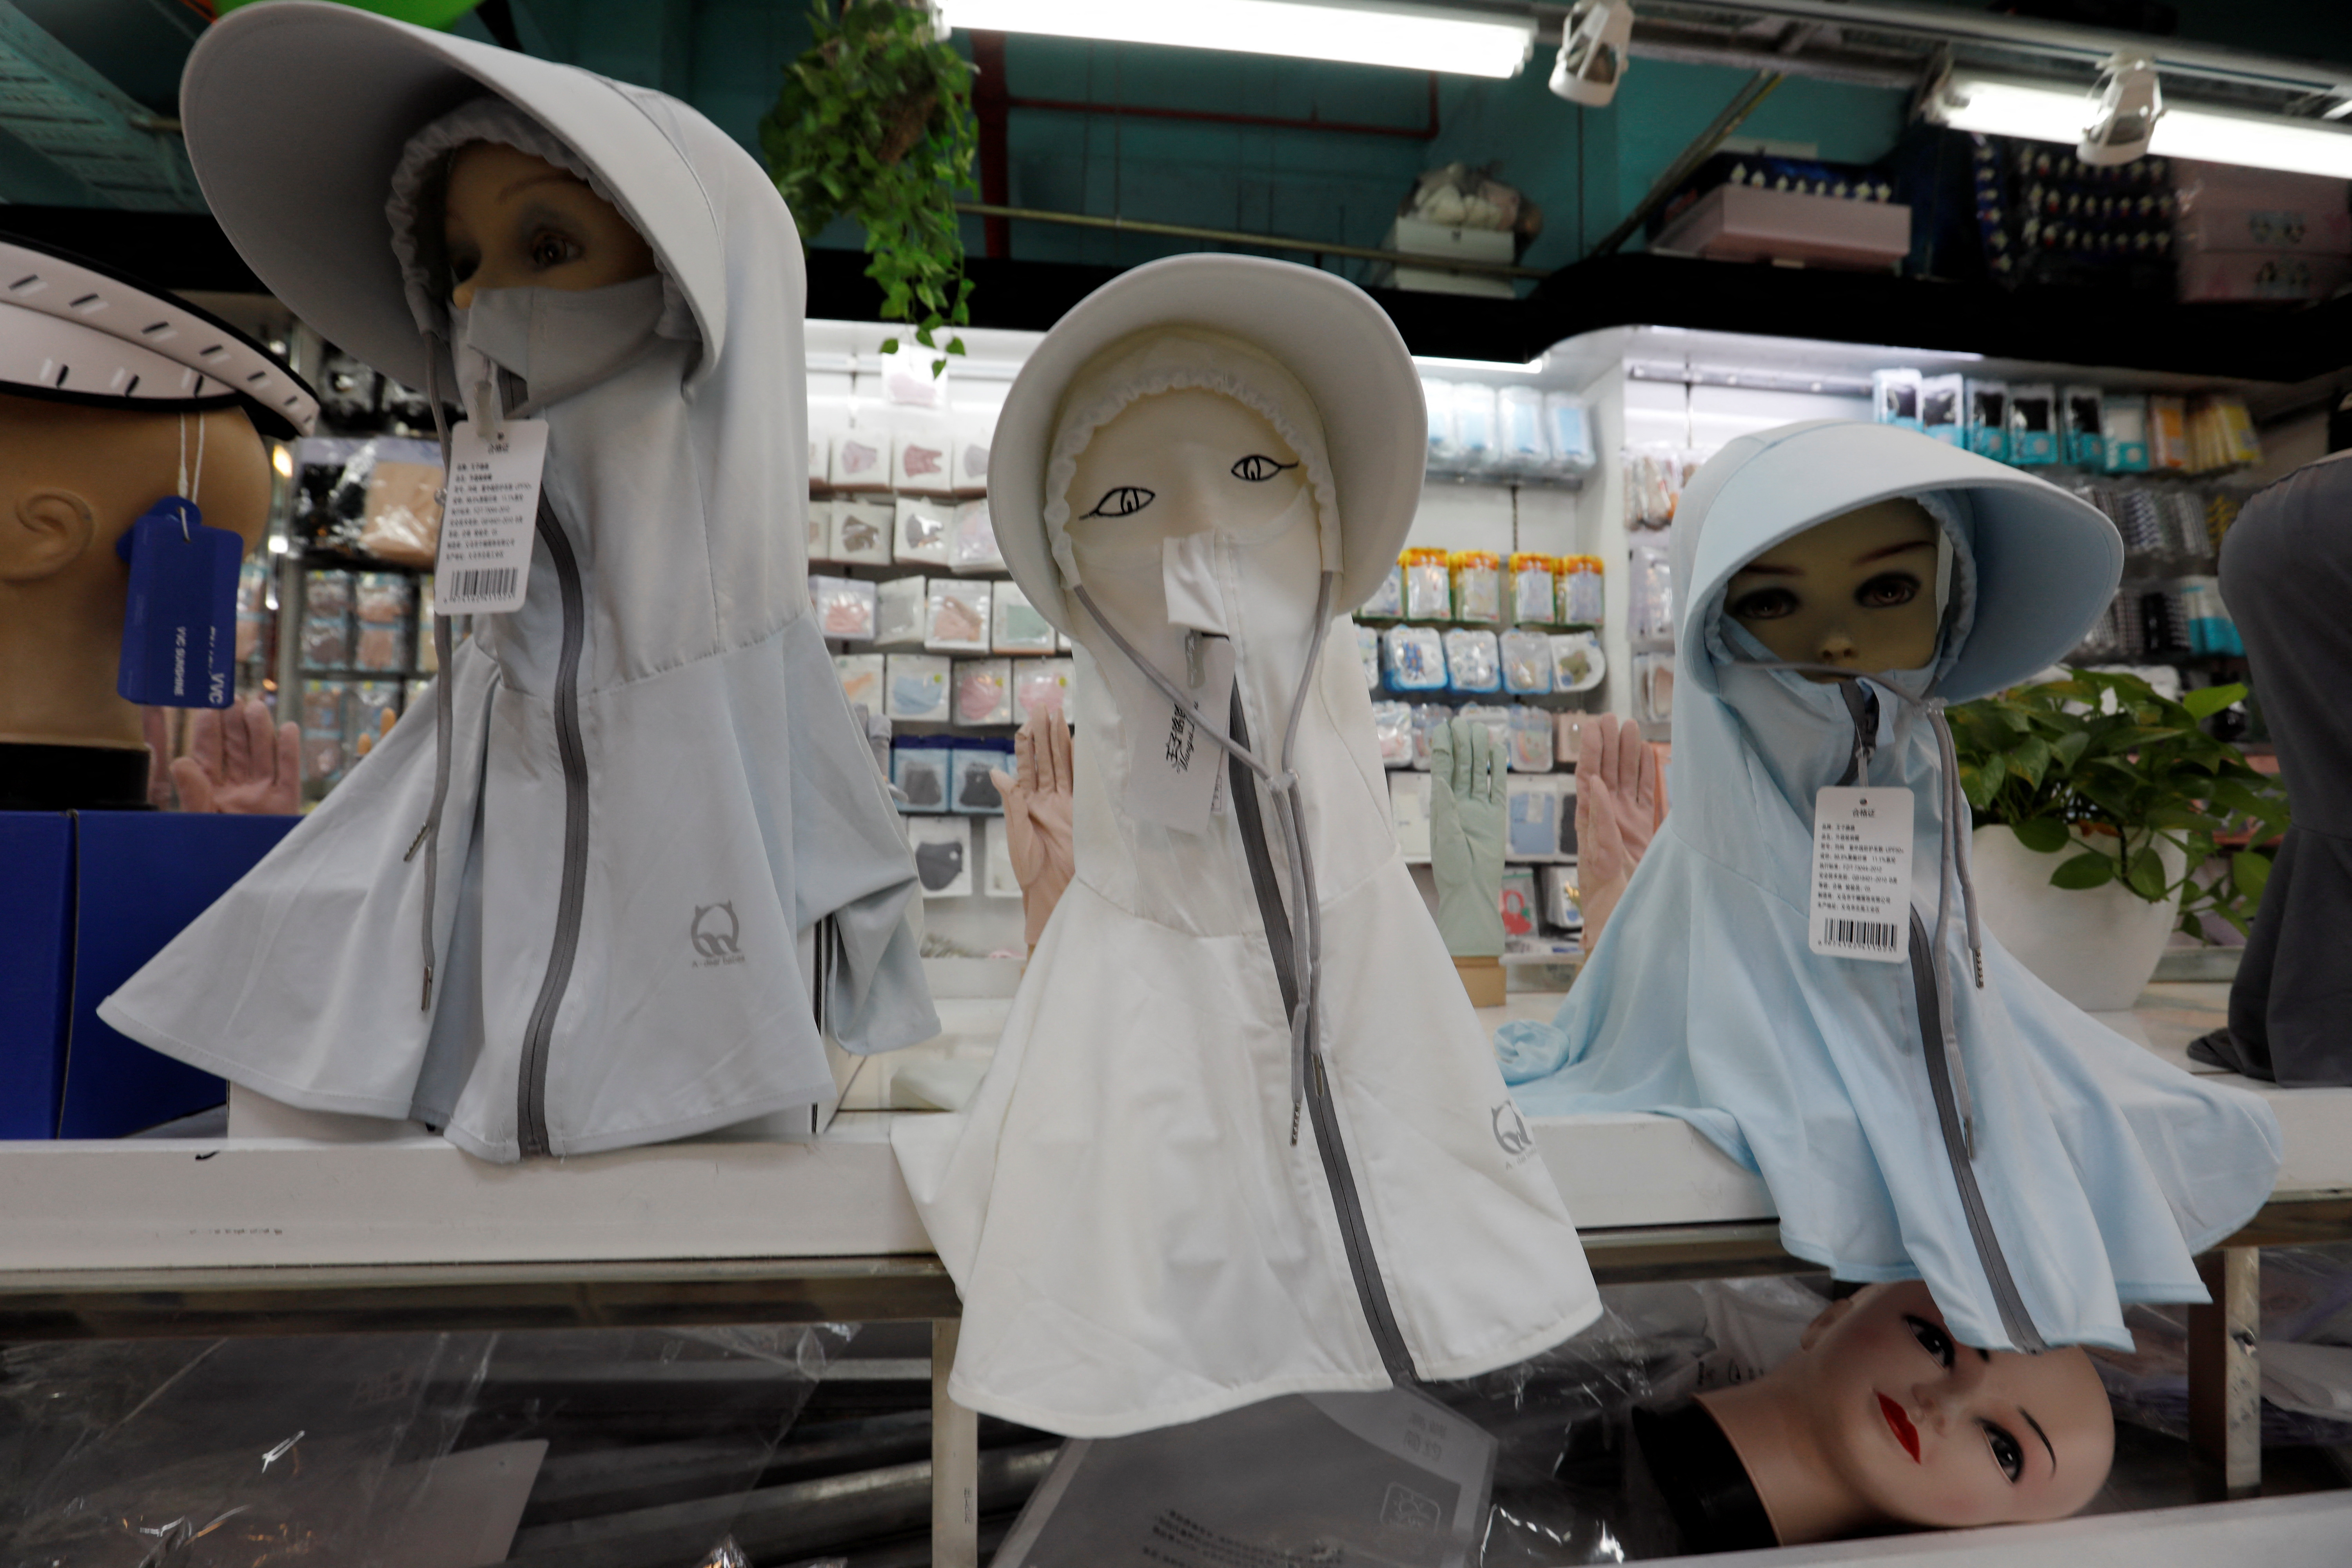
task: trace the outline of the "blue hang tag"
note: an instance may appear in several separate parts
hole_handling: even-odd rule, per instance
[[[130,564],[130,584],[118,681],[119,695],[140,705],[226,709],[234,700],[236,592],[245,542],[236,533],[205,526],[194,504],[173,496],[156,503],[117,542],[117,553]]]

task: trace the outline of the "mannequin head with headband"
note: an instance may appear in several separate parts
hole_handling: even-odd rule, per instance
[[[205,524],[236,534],[249,553],[268,527],[272,475],[267,448],[247,415],[234,405],[185,412],[155,412],[0,394],[0,743],[144,751],[140,710],[116,692],[130,572],[115,548],[137,520],[163,497],[181,495],[198,504]]]

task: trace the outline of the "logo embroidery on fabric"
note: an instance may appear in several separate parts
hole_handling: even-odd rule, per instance
[[[1529,1153],[1533,1148],[1532,1139],[1524,1121],[1512,1102],[1507,1100],[1494,1108],[1490,1113],[1493,1132],[1498,1145],[1507,1155],[1516,1160]]]
[[[688,930],[692,944],[700,960],[694,967],[709,967],[745,962],[740,949],[740,924],[730,901],[696,907]]]

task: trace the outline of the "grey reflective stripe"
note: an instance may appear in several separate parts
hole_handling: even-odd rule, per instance
[[[564,782],[564,843],[554,935],[547,969],[524,1037],[520,1073],[518,1137],[522,1155],[529,1156],[551,1153],[546,1119],[546,1085],[553,1026],[575,963],[584,900],[588,828],[588,776],[578,712],[578,678],[584,637],[584,596],[576,556],[542,492],[537,518],[537,534],[548,547],[561,591],[562,626],[554,699],[555,731]]]
[[[2021,1351],[2039,1352],[2049,1348],[2028,1313],[1995,1234],[1967,1150],[1939,1019],[1941,1011],[1928,938],[1916,910],[1910,915],[1909,959],[1925,1064],[1942,1138],[1969,1233],[2004,1329],[2012,1344]]]
[[[1312,1047],[1305,1092],[1314,1137],[1332,1197],[1347,1261],[1369,1329],[1389,1376],[1400,1386],[1412,1386],[1419,1381],[1377,1267],[1358,1191],[1349,1165],[1319,1050]],[[1238,757],[1228,756],[1228,768],[1234,816],[1286,1016],[1298,1004],[1293,932],[1279,894],[1257,795],[1257,781]],[[1250,744],[1238,684],[1231,703],[1229,734],[1244,749]],[[1320,1019],[1309,1016],[1307,1038],[1313,1043]]]

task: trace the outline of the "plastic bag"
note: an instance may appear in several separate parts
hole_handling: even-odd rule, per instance
[[[1008,724],[1012,722],[1012,661],[1003,658],[958,659],[953,663],[954,709],[955,722],[968,725]]]
[[[896,504],[891,559],[897,562],[940,565],[949,565],[953,514],[951,504],[926,498],[899,498]]]
[[[1557,615],[1556,580],[1559,565],[1554,557],[1538,553],[1517,552],[1509,557],[1511,619],[1517,624],[1540,626],[1551,623]]]
[[[1663,538],[1639,542],[1632,547],[1628,637],[1635,648],[1670,648],[1674,642],[1674,595],[1670,546]]]
[[[1412,708],[1401,702],[1379,702],[1372,705],[1375,737],[1379,754],[1384,769],[1410,768],[1412,764],[1414,747],[1414,728]]]
[[[1406,551],[1401,560],[1404,583],[1404,616],[1413,620],[1444,620],[1452,616],[1452,588],[1446,552],[1432,549],[1416,549]]]
[[[1382,636],[1385,671],[1390,689],[1400,692],[1442,690],[1446,685],[1446,656],[1442,635],[1435,628],[1402,626],[1390,627]]]
[[[1492,626],[1503,620],[1502,561],[1496,553],[1483,551],[1454,552],[1448,560],[1453,584],[1453,619]]]
[[[1051,653],[1055,646],[1054,629],[1016,583],[995,583],[992,592],[992,647],[996,653]]]
[[[928,585],[924,577],[911,576],[887,580],[877,584],[873,641],[886,647],[919,647],[923,642],[929,616]]]
[[[1391,567],[1369,599],[1356,613],[1360,617],[1374,619],[1395,619],[1404,616],[1403,570],[1401,563]]]
[[[1600,626],[1604,613],[1603,563],[1593,556],[1572,556],[1563,558],[1558,581],[1558,622],[1571,626]]]
[[[1380,634],[1372,628],[1359,625],[1354,626],[1357,649],[1363,668],[1367,690],[1379,691],[1382,684],[1381,653]]]
[[[898,790],[903,810],[920,812],[948,811],[950,795],[950,775],[953,754],[950,748],[928,742],[899,741],[893,743],[891,754],[891,779]]]
[[[954,510],[949,563],[957,573],[968,573],[1003,569],[1004,563],[995,538],[988,502],[983,499],[961,505]]]
[[[1024,723],[1040,713],[1066,711],[1068,688],[1075,675],[1075,660],[1061,658],[1018,661],[1013,668],[1013,703],[1015,722]]]
[[[1501,633],[1497,640],[1504,688],[1514,694],[1541,695],[1549,693],[1554,686],[1551,637],[1541,632],[1516,628]]]
[[[871,641],[876,631],[877,599],[876,584],[867,581],[813,575],[808,579],[812,601],[819,620],[819,628],[825,637],[856,641]]]
[[[985,582],[966,582],[950,579],[929,579],[928,584],[929,607],[925,647],[932,651],[987,653],[991,647],[992,585]]]
[[[1531,707],[1513,707],[1510,710],[1508,767],[1511,772],[1541,773],[1550,772],[1554,764],[1552,714],[1544,710]]]
[[[894,653],[886,656],[885,716],[896,721],[946,721],[950,714],[950,660],[939,656]]]
[[[1490,630],[1448,629],[1443,636],[1444,656],[1449,689],[1456,693],[1481,694],[1501,690],[1502,681],[1496,635]]]

